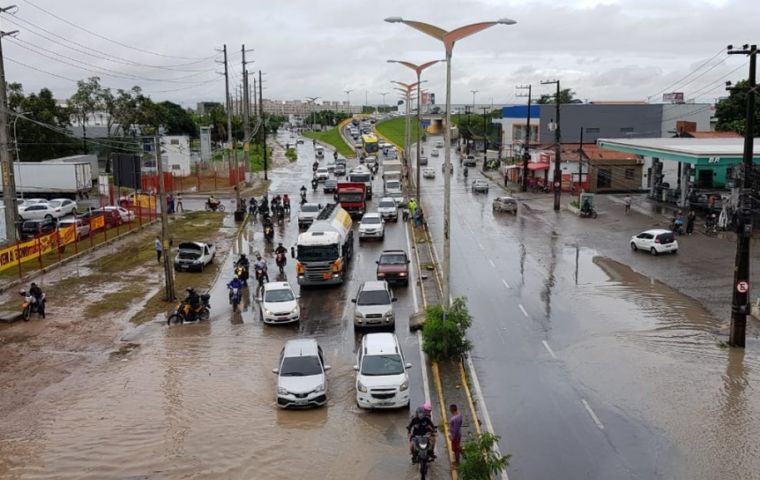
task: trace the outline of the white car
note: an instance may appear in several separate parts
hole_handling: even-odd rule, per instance
[[[328,387],[326,373],[331,367],[325,364],[322,350],[315,339],[289,340],[282,349],[279,360],[278,368],[273,369],[273,373],[278,374],[276,400],[277,406],[281,408],[321,406],[326,404]]]
[[[630,246],[633,251],[640,250],[647,251],[654,255],[661,253],[677,253],[678,249],[678,243],[673,232],[669,230],[661,229],[652,229],[640,233],[631,237]]]
[[[437,149],[433,149],[430,153],[431,156],[434,157],[439,157],[439,150]]]
[[[294,293],[288,282],[269,282],[264,284],[260,311],[263,322],[267,324],[277,324],[292,323],[300,321],[300,308],[298,304],[298,297]]]
[[[376,238],[382,240],[384,239],[384,222],[382,216],[378,213],[365,213],[360,221],[359,228],[359,240],[361,241],[368,238]]]
[[[424,178],[433,179],[436,177],[435,169],[431,167],[427,167],[422,169],[422,175]]]
[[[51,199],[47,204],[54,208],[60,208],[62,216],[64,215],[75,214],[77,213],[77,203],[71,199],[65,198],[59,198],[55,199]]]
[[[366,281],[361,284],[357,292],[357,296],[351,300],[355,304],[354,311],[354,324],[355,328],[371,327],[391,327],[395,325],[395,314],[393,308],[393,303],[397,300],[393,295],[386,280],[376,280],[374,281]]]
[[[404,356],[396,336],[391,333],[371,333],[364,336],[357,354],[357,363],[353,369],[357,371],[356,380],[356,403],[361,408],[399,408],[408,407],[410,401],[409,388],[409,379],[406,370],[412,367],[412,363],[406,363]]]
[[[58,218],[62,216],[61,209],[60,207],[53,207],[46,203],[36,203],[22,206],[18,208],[18,215],[23,220],[34,220],[48,218]]]
[[[398,208],[396,202],[393,198],[389,197],[384,197],[380,199],[377,208],[378,212],[384,220],[388,221],[392,220],[397,223],[398,219]]]
[[[89,222],[75,217],[69,217],[61,220],[58,224],[59,228],[63,229],[70,226],[76,226],[76,236],[77,240],[88,236],[90,232],[90,227]]]
[[[135,213],[123,207],[115,206],[104,206],[102,210],[114,210],[118,212],[120,216],[123,223],[127,223],[132,222],[135,218]]]
[[[494,212],[508,212],[516,215],[518,207],[517,199],[509,196],[501,196],[493,200],[492,208]]]
[[[438,140],[435,144],[435,147],[438,148],[443,148],[444,146],[444,142],[442,140]]]
[[[28,198],[24,199],[18,199],[17,202],[17,207],[33,205],[34,204],[44,203],[48,203],[48,200],[43,198]]]
[[[316,171],[316,177],[318,182],[323,182],[329,178],[329,171],[327,167],[319,167]]]

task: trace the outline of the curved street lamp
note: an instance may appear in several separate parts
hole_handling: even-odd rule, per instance
[[[444,60],[436,60],[417,65],[407,61],[391,60],[389,58],[388,63],[397,63],[413,70],[417,76],[417,120],[416,151],[416,196],[419,201],[420,195],[420,163],[419,159],[421,154],[421,137],[420,133],[421,125],[421,93],[420,88],[422,71]]]
[[[444,251],[444,263],[443,267],[444,273],[443,300],[444,310],[448,311],[450,304],[450,197],[451,180],[450,171],[451,166],[450,159],[451,136],[450,119],[451,95],[451,60],[455,43],[459,40],[496,25],[515,25],[517,21],[507,18],[494,21],[476,23],[459,27],[449,31],[427,23],[410,20],[406,20],[401,17],[387,17],[385,21],[391,23],[403,23],[442,42],[445,48],[446,70],[446,103],[444,136],[445,140],[444,187],[444,224],[443,229]]]
[[[403,160],[406,168],[408,169],[409,157],[408,151],[411,140],[410,121],[410,107],[412,91],[417,87],[419,82],[410,84],[397,81],[392,81],[390,82],[401,86],[393,88],[404,93],[405,109],[406,107],[405,122],[404,149]]]

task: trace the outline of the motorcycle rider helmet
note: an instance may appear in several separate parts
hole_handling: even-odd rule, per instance
[[[432,406],[430,402],[425,402],[422,407],[425,413],[429,415],[430,414],[432,413]]]
[[[423,407],[418,407],[416,411],[416,414],[417,418],[421,419],[422,418],[425,416],[425,411]]]
[[[256,258],[258,259],[256,260],[261,260],[261,255],[259,254],[257,254]]]

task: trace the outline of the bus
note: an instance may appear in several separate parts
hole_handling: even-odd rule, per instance
[[[366,155],[376,154],[379,149],[377,136],[366,134],[362,136],[362,146],[364,151]]]

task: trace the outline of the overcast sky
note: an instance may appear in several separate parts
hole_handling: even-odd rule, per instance
[[[3,31],[19,30],[17,38],[3,38],[7,82],[21,82],[28,93],[47,86],[61,99],[75,91],[75,80],[98,75],[102,83],[115,89],[139,85],[155,100],[167,99],[189,107],[201,100],[222,100],[225,93],[221,66],[213,63],[222,58],[215,49],[227,44],[231,66],[231,84],[241,82],[240,44],[255,50],[249,53],[250,69],[264,71],[264,98],[299,99],[309,96],[345,101],[344,90],[351,89],[351,104],[357,104],[381,102],[380,92],[394,92],[390,80],[414,82],[414,72],[385,61],[389,58],[419,63],[444,57],[442,45],[436,40],[402,24],[389,24],[382,20],[390,15],[427,22],[449,30],[465,24],[508,17],[517,21],[517,25],[493,27],[457,43],[452,64],[452,103],[472,103],[471,90],[478,90],[476,104],[525,102],[516,96],[515,85],[532,83],[536,94],[551,92],[553,87],[538,85],[541,80],[560,79],[564,88],[573,88],[578,98],[592,100],[661,100],[662,92],[683,91],[687,97],[707,102],[724,95],[723,81],[747,78],[747,57],[725,54],[726,44],[760,43],[760,26],[756,0],[556,0],[546,1],[466,0],[404,1],[264,0],[129,0],[17,0],[18,11],[1,15]],[[445,101],[445,65],[439,64],[422,74],[439,104]],[[395,92],[386,95],[386,104],[395,101]]]

